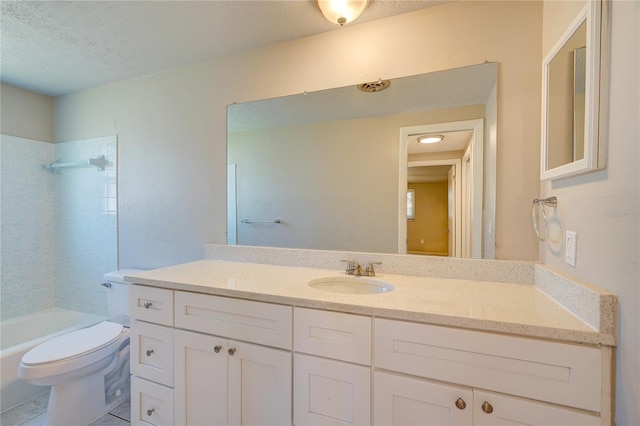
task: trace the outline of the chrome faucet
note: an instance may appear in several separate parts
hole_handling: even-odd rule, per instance
[[[347,267],[345,271],[346,275],[364,276],[364,272],[361,266],[357,261],[353,260],[341,260],[341,262],[345,262],[347,263]]]
[[[361,266],[357,261],[353,260],[340,260],[343,262],[347,263],[347,267],[345,271],[346,275],[362,276],[366,276],[371,277],[375,276],[374,265],[381,265],[383,262],[369,262],[364,271]]]
[[[369,262],[366,267],[365,270],[365,275],[369,277],[374,277],[375,275],[374,265],[380,265],[383,263],[378,261],[379,262]]]

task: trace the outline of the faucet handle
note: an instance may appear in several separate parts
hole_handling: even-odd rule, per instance
[[[353,275],[355,268],[355,264],[356,262],[352,260],[348,260],[342,259],[341,262],[343,262],[347,263],[347,267],[345,271],[345,273],[349,275]]]
[[[374,264],[375,265],[380,265],[383,263],[378,261],[379,262],[369,262],[366,267],[365,270],[365,275],[371,277],[375,276]]]

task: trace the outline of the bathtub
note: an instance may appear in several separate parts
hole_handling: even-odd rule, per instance
[[[78,312],[54,308],[36,313],[6,320],[0,322],[0,380],[1,384],[0,393],[0,411],[4,411],[17,405],[46,390],[46,387],[31,385],[17,378],[17,370],[23,355],[33,347],[55,336],[95,324],[106,319],[105,317]]]

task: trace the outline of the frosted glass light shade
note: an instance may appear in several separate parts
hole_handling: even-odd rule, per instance
[[[322,13],[330,22],[342,25],[349,23],[357,19],[367,6],[370,0],[318,0],[318,5]]]
[[[418,142],[422,144],[429,144],[441,142],[444,138],[444,136],[442,135],[422,135],[417,138]]]

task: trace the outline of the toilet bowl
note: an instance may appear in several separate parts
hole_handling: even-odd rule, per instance
[[[36,385],[51,385],[51,389],[45,423],[46,425],[77,426],[85,425],[101,417],[130,396],[130,387],[128,309],[128,284],[121,279],[125,274],[138,272],[131,270],[105,274],[109,312],[109,320],[53,338],[33,348],[24,355],[18,371],[18,377]]]

